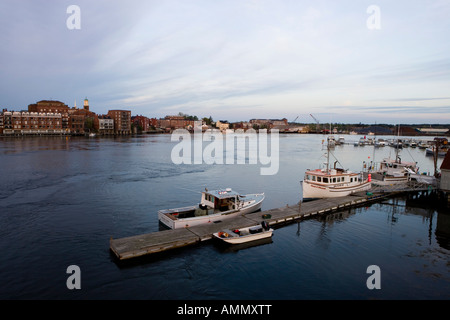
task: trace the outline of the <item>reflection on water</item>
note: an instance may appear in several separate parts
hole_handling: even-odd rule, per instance
[[[233,244],[228,244],[221,241],[214,241],[214,245],[218,248],[220,252],[224,253],[231,252],[235,252],[246,249],[263,245],[265,245],[273,243],[273,239],[271,238],[266,238],[262,239],[256,240],[250,242],[232,245]]]

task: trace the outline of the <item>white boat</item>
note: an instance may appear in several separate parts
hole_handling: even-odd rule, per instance
[[[223,241],[230,244],[240,244],[249,242],[268,238],[272,237],[273,233],[273,229],[269,227],[267,223],[264,220],[260,225],[232,230],[225,229],[219,232],[213,233],[214,237]]]
[[[418,144],[419,149],[425,149],[429,147],[429,144],[428,143],[424,141],[420,141]]]
[[[329,166],[329,161],[330,149],[327,145],[327,157],[326,168],[313,170],[307,170],[305,173],[304,180],[300,182],[302,185],[303,201],[308,200],[322,198],[332,198],[346,196],[356,192],[368,190],[371,188],[371,182],[369,177],[365,178],[362,172],[361,173],[357,173],[339,168],[335,168],[338,161],[335,162],[334,168],[330,169]]]
[[[331,170],[323,169],[319,169],[306,171],[304,180],[302,181],[303,197],[303,201],[318,198],[330,198],[346,196],[356,192],[368,190],[371,188],[371,182],[369,178],[365,179],[362,173],[356,173],[342,169],[336,168]]]
[[[375,147],[383,147],[387,145],[387,142],[386,141],[382,139],[378,139],[375,143]]]
[[[397,155],[396,159],[386,158],[379,164],[379,168],[370,173],[371,175],[373,184],[382,185],[387,185],[408,182],[410,179],[410,174],[417,174],[419,169],[416,162],[408,162],[402,161]]]
[[[240,215],[254,212],[260,209],[263,201],[265,197],[264,193],[241,195],[230,188],[225,189],[208,191],[206,188],[202,193],[201,198],[201,202],[197,205],[180,208],[168,209],[158,211],[158,217],[160,222],[171,229],[185,228],[203,224],[211,223],[220,221]]]

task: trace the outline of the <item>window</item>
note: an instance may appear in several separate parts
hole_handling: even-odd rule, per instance
[[[336,183],[336,178],[333,178],[333,183]]]
[[[312,181],[316,181],[316,176],[313,175],[312,177]]]
[[[350,182],[353,182],[353,178],[350,178]]]
[[[325,178],[324,176],[323,181],[324,183],[328,183],[328,178]]]
[[[317,177],[317,181],[320,182],[321,182],[321,177]]]

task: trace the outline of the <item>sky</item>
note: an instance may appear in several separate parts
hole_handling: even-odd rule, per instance
[[[0,108],[11,110],[26,110],[29,104],[42,100],[59,100],[71,106],[82,106],[84,98],[89,98],[90,110],[102,115],[111,109],[128,109],[133,114],[159,118],[180,113],[231,121],[247,121],[254,118],[283,118],[302,123],[314,123],[313,115],[319,122],[412,124],[419,123],[450,124],[450,0],[418,1],[339,0],[335,1],[269,0],[106,0],[1,0],[0,6]],[[77,5],[79,13],[68,9],[71,5]]]

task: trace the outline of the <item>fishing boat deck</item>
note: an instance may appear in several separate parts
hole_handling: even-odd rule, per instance
[[[126,260],[199,243],[213,238],[213,233],[226,229],[233,230],[253,226],[259,224],[264,220],[271,226],[292,222],[302,219],[364,204],[364,203],[376,201],[393,195],[393,193],[381,193],[377,194],[361,192],[361,193],[343,197],[322,199],[289,206],[251,213],[214,223],[210,223],[186,228],[160,231],[147,234],[139,235],[118,239],[110,239],[110,249],[116,256],[120,260]]]

